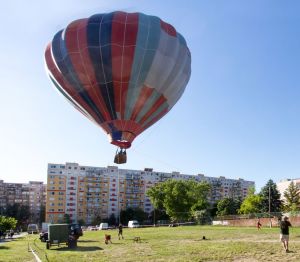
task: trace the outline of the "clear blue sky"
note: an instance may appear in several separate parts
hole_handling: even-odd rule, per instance
[[[116,148],[109,143],[104,133],[67,103],[65,99],[55,91],[45,72],[44,63],[44,49],[55,33],[73,20],[94,14],[119,10],[130,12],[141,12],[158,16],[175,27],[186,39],[192,55],[192,75],[184,94],[168,115],[137,138],[128,152],[128,163],[119,168],[138,169],[151,167],[158,171],[179,171],[186,174],[203,173],[208,176],[224,176],[228,178],[240,178],[255,181],[258,190],[271,178],[276,182],[282,179],[300,177],[300,1],[257,0],[241,1],[176,1],[172,0],[132,1],[95,0],[73,1],[30,1],[4,1],[1,7],[1,40],[0,87],[1,91],[0,114],[0,178],[8,182],[27,182],[32,179],[46,182],[47,163],[77,162],[83,165],[102,166],[113,165],[113,158]]]

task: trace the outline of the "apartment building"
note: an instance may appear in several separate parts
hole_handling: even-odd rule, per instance
[[[29,206],[29,209],[31,217],[30,218],[31,222],[39,222],[41,213],[43,207],[45,207],[46,203],[46,186],[43,182],[37,181],[29,181],[29,183],[6,183],[2,180],[0,180],[0,213],[4,213],[8,205],[21,204],[19,205]]]
[[[254,186],[254,182],[241,179],[236,180],[223,178],[207,177],[202,174],[196,175],[188,175],[177,172],[168,173],[155,171],[151,168],[146,168],[143,170],[136,170],[120,169],[116,166],[100,167],[81,166],[77,163],[67,163],[65,164],[48,164],[47,187],[46,212],[46,222],[53,222],[51,223],[63,222],[65,214],[69,215],[70,219],[75,222],[82,219],[87,224],[91,224],[95,217],[105,219],[113,215],[118,218],[121,210],[129,207],[136,208],[140,208],[149,213],[154,209],[146,193],[148,189],[157,184],[170,179],[184,180],[191,179],[198,181],[206,181],[212,185],[212,191],[210,197],[211,204],[225,197],[239,197],[243,199],[247,194],[249,187]]]
[[[281,200],[284,200],[284,192],[289,186],[291,182],[292,184],[292,182],[296,185],[299,190],[300,190],[300,178],[295,178],[297,179],[286,179],[279,181],[281,182],[276,183],[278,191],[279,191],[281,196]]]

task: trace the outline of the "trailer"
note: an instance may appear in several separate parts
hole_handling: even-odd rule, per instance
[[[59,246],[63,244],[67,245],[69,248],[73,248],[77,246],[77,240],[78,238],[71,234],[70,233],[69,225],[67,224],[49,224],[48,227],[48,239],[46,242],[46,249],[50,249],[51,246],[55,245]]]

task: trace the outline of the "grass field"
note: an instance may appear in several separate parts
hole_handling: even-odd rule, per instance
[[[45,243],[40,242],[37,235],[31,235],[8,242],[0,243],[0,261],[35,261],[31,252],[28,252],[28,246],[32,247],[42,261],[60,262],[91,261],[201,261],[243,261],[247,262],[262,261],[300,261],[300,228],[292,228],[290,238],[290,253],[285,253],[279,241],[279,232],[278,228],[263,228],[259,231],[255,228],[218,227],[204,226],[182,226],[173,228],[165,227],[150,228],[124,229],[124,240],[118,240],[117,234],[118,230],[100,231],[88,231],[84,232],[84,236],[79,239],[77,248],[73,250],[68,249],[65,244],[59,247],[54,246],[47,250]],[[104,245],[104,233],[110,233],[112,237],[112,244]],[[132,240],[136,236],[141,237],[141,243],[137,243]],[[202,236],[206,236],[206,240],[202,240]]]

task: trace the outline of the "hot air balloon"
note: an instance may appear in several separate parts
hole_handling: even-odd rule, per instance
[[[90,17],[73,21],[64,29],[55,34],[54,38],[48,45],[45,52],[45,58],[47,73],[56,88],[76,109],[103,129],[109,137],[111,143],[119,148],[115,158],[116,163],[126,163],[126,151],[131,145],[133,140],[146,129],[163,117],[175,104],[182,95],[189,80],[191,72],[191,56],[185,40],[182,35],[177,32],[174,27],[155,16],[146,15],[142,13],[127,13],[118,11],[113,13],[97,14]]]

